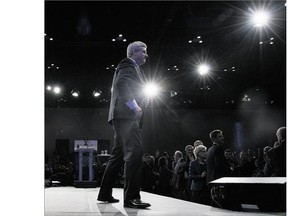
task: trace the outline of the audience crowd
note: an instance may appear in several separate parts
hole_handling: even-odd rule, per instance
[[[202,142],[201,140],[197,140],[192,144],[187,145],[183,150],[176,150],[172,158],[167,152],[161,153],[158,149],[154,155],[147,153],[143,155],[142,178],[142,190],[148,192],[180,199],[203,204],[211,204],[211,194],[209,186],[209,182],[221,177],[286,177],[286,127],[281,127],[276,131],[277,142],[272,146],[266,146],[263,148],[254,149],[250,148],[237,153],[232,149],[223,149],[224,136],[221,130],[215,130],[210,133],[211,143],[207,144]],[[52,160],[47,160],[45,166],[45,179],[48,179],[61,182],[61,185],[73,185],[74,180],[77,180],[78,174],[75,170],[74,162],[69,160],[65,161],[59,161],[57,157]],[[96,154],[93,166],[95,180],[100,183],[105,167],[106,163],[101,163]],[[115,187],[119,187],[123,186],[123,173],[121,173]],[[88,167],[83,167],[84,175],[88,175]]]

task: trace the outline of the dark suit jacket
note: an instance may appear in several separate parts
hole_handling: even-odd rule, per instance
[[[110,106],[109,111],[108,121],[111,125],[113,119],[135,119],[135,112],[128,107],[125,103],[134,99],[135,99],[138,104],[141,108],[143,99],[144,99],[143,86],[144,83],[139,70],[131,59],[125,57],[118,65],[116,70],[114,74],[112,86]]]
[[[285,140],[281,142],[281,144],[276,147],[274,147],[267,152],[267,153],[271,160],[271,164],[272,166],[273,172],[272,176],[279,177],[286,177],[286,142]]]
[[[230,172],[229,165],[224,155],[224,150],[222,146],[218,146],[214,144],[209,148],[209,149],[207,153],[207,157],[206,161],[207,165],[207,174],[206,178],[207,184],[211,181],[212,181],[219,178],[224,177],[230,176]]]

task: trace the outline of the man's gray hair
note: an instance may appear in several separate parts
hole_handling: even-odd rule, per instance
[[[130,43],[127,48],[127,56],[128,58],[132,57],[133,53],[137,51],[139,47],[143,47],[147,48],[147,45],[144,43],[140,41],[137,41]]]

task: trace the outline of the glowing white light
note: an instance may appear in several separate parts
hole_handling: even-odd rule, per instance
[[[128,40],[124,39],[123,38],[123,42],[126,42]]]
[[[115,40],[117,39],[112,39],[113,42],[117,41]]]
[[[124,35],[120,34],[119,33],[119,37],[122,37]]]
[[[202,36],[197,36],[198,39],[202,38],[200,37]]]
[[[273,36],[271,39],[270,37],[270,40],[274,40]]]
[[[157,95],[158,95],[159,91],[159,88],[156,84],[152,83],[148,83],[144,88],[144,92],[147,97],[153,97]]]
[[[201,41],[200,39],[199,43],[203,43],[202,39]]]
[[[261,40],[259,43],[260,45],[264,43],[262,42]]]
[[[50,38],[50,41],[53,41],[53,38]]]
[[[198,72],[201,74],[199,75],[204,75],[208,73],[210,69],[208,65],[203,65],[205,64],[201,65],[198,67]]]
[[[49,84],[46,89],[49,91],[53,90],[52,89],[52,88]]]
[[[99,97],[101,95],[102,91],[100,90],[96,90],[98,91],[94,91],[93,94],[94,97]],[[112,89],[111,90],[112,92]]]
[[[271,41],[270,44],[271,45],[274,43]]]
[[[73,92],[72,95],[74,97],[78,97],[79,95],[79,93],[77,92]]]
[[[192,43],[192,40],[189,40],[188,43]]]
[[[55,94],[59,94],[61,92],[61,88],[57,86],[55,86],[53,90],[53,91]]]
[[[268,13],[263,11],[258,11],[260,12],[255,12],[253,16],[253,21],[255,25],[253,26],[257,27],[261,27],[268,24],[269,19],[269,15]]]

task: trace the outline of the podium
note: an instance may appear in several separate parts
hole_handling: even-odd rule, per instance
[[[97,140],[75,140],[74,151],[78,153],[78,181],[74,181],[74,186],[77,188],[95,188],[97,187],[97,183],[94,179],[93,165],[94,161],[93,154],[97,149]],[[88,171],[89,175],[88,176],[88,180],[83,180],[83,165],[84,159],[88,160]]]
[[[212,198],[218,205],[220,207],[232,210],[242,210],[238,208],[243,204],[253,204],[257,206],[260,211],[267,212],[286,212],[286,177],[224,177],[213,181],[209,183],[212,189],[211,190]]]

